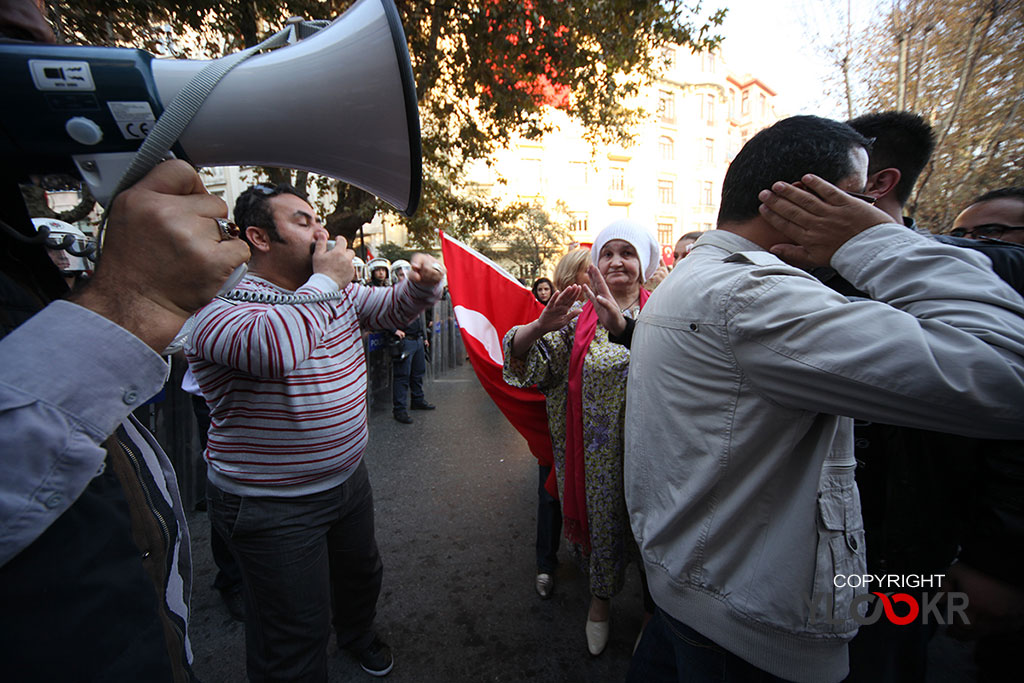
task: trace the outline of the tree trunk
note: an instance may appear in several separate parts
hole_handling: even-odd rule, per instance
[[[851,0],[847,1],[847,25],[846,52],[842,60],[841,65],[844,81],[845,95],[847,106],[847,120],[854,118],[852,91],[850,77],[850,61],[852,53],[852,15]]]
[[[898,36],[899,58],[898,67],[896,107],[901,112],[905,109],[906,95],[906,79],[908,52],[909,29],[900,32]]]
[[[936,132],[935,149],[940,148],[955,123],[966,95],[972,84],[974,71],[990,30],[1001,8],[995,3],[991,3],[987,9],[973,21],[952,105],[942,120]],[[933,155],[919,184],[915,193],[915,200],[923,191],[934,171],[937,156]]]
[[[297,170],[295,173],[295,177],[294,186],[301,192],[308,195],[308,188],[307,190],[309,172],[304,170]]]
[[[918,96],[920,85],[922,67],[928,57],[928,46],[929,38],[933,30],[933,26],[926,26],[922,32],[921,46],[919,52],[914,71],[913,84],[909,106],[910,110],[916,110],[918,101]]]

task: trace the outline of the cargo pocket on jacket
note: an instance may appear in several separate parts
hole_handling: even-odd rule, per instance
[[[851,606],[854,597],[865,589],[859,587],[859,580],[866,573],[864,533],[858,492],[853,480],[852,467],[849,473],[849,483],[819,491],[818,500],[818,540],[814,584],[814,593],[811,619],[818,623],[827,620],[835,622],[828,631],[842,631],[846,628],[856,628],[852,621]],[[850,586],[850,578],[855,576],[854,587]]]

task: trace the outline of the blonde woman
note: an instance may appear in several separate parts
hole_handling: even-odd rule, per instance
[[[561,258],[556,267],[553,278],[556,291],[561,291],[572,285],[586,286],[590,282],[587,270],[591,263],[591,253],[589,248],[581,247],[569,252]],[[582,292],[578,298],[582,299]]]

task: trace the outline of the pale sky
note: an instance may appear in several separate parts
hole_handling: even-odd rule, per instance
[[[827,75],[839,73],[815,47],[814,38],[844,31],[844,20],[847,2],[840,0],[703,0],[709,11],[723,6],[730,9],[720,31],[724,37],[723,54],[730,69],[739,74],[750,73],[763,81],[777,92],[776,109],[781,116],[804,113],[835,117],[845,117],[839,101],[825,95],[823,82]],[[858,0],[852,3],[855,30],[875,5],[875,1]]]

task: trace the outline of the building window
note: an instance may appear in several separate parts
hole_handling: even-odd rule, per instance
[[[226,183],[224,168],[222,167],[208,167],[202,169],[201,173],[208,179],[207,182],[214,183]]]
[[[674,225],[671,223],[659,222],[657,225],[658,242],[663,245],[673,245]]]
[[[702,119],[709,125],[714,125],[714,117],[715,95],[710,93],[703,96],[702,103]]]
[[[588,228],[588,214],[585,212],[570,212],[569,216],[570,218],[570,228],[572,232],[586,232]]]
[[[745,116],[750,113],[749,92],[744,90],[741,97],[741,115]]]
[[[729,89],[729,99],[728,114],[730,118],[735,118],[736,95],[736,91],[733,89]]]
[[[569,179],[572,186],[580,187],[588,185],[588,163],[580,161],[569,161]]]
[[[713,203],[713,185],[711,181],[705,181],[701,183],[701,199],[700,204],[703,206],[711,206]]]
[[[659,138],[658,145],[660,159],[663,161],[670,161],[674,160],[674,143],[671,137],[663,136]]]
[[[521,184],[522,190],[521,194],[525,196],[541,195],[542,177],[542,163],[540,159],[530,158],[524,158],[522,161],[522,173]]]
[[[702,223],[701,226],[701,231],[708,231],[712,229],[712,224],[710,223]]]
[[[705,150],[705,162],[710,163],[714,163],[714,138],[706,138],[704,146]]]
[[[767,99],[764,93],[759,94],[759,99],[760,115],[762,118],[766,117],[767,109]]]
[[[658,180],[658,199],[660,204],[674,204],[674,183],[670,180]]]
[[[659,91],[658,102],[658,113],[661,121],[667,123],[675,123],[675,101],[674,94],[669,91]]]
[[[621,193],[625,191],[625,179],[624,168],[620,167],[612,167],[610,170],[610,178],[609,191],[616,193]]]
[[[701,53],[701,67],[703,72],[710,73],[715,73],[715,55],[709,51]]]

